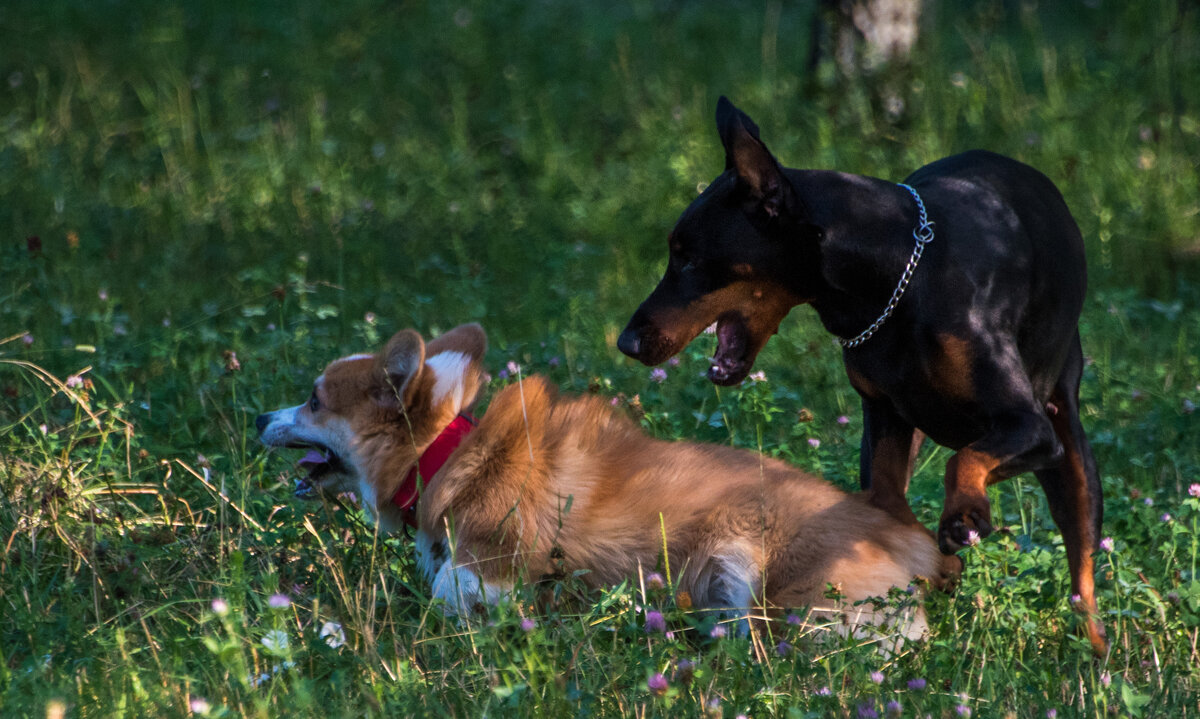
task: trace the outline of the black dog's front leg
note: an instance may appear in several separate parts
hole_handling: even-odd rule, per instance
[[[1044,411],[1032,407],[1010,410],[994,417],[989,424],[991,428],[983,437],[958,451],[947,463],[945,478],[945,502],[937,536],[940,547],[944,553],[951,553],[990,534],[993,528],[986,488],[994,483],[1027,471],[1034,471],[1058,464],[1063,456],[1063,447]]]
[[[870,503],[884,510],[900,521],[915,525],[919,524],[906,499],[906,494],[917,454],[925,435],[897,414],[889,400],[864,397],[862,401],[864,420],[860,460],[860,485],[867,494]]]

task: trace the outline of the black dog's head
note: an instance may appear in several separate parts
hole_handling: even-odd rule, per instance
[[[684,212],[669,237],[669,262],[662,281],[636,311],[617,342],[622,352],[649,365],[659,364],[680,351],[705,328],[716,322],[718,345],[708,376],[715,384],[732,385],[747,377],[756,357],[792,306],[811,300],[805,291],[805,274],[814,271],[818,229],[808,222],[808,212],[783,170],[760,139],[756,123],[721,96],[717,109],[717,125],[726,154],[726,168]]]

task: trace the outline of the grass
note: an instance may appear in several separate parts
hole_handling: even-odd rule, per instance
[[[898,701],[903,716],[1101,716],[1197,717],[1200,694],[1200,499],[1187,494],[1200,479],[1200,379],[1200,169],[1200,14],[1185,3],[938,4],[928,12],[916,59],[898,78],[840,78],[830,65],[806,70],[811,4],[417,2],[175,3],[171,2],[47,3],[12,0],[0,10],[0,392],[0,704],[9,716],[276,716],[442,715],[867,716]],[[309,381],[331,357],[372,347],[407,325],[431,335],[469,319],[487,326],[495,374],[511,361],[568,389],[624,397],[654,434],[757,447],[853,488],[861,422],[836,349],[808,310],[797,310],[758,361],[768,380],[721,392],[699,378],[709,346],[699,339],[661,384],[614,349],[614,336],[660,273],[672,220],[722,163],[711,114],[721,92],[755,116],[770,147],[790,166],[829,167],[899,180],[913,168],[951,152],[982,146],[1032,162],[1059,183],[1087,238],[1092,282],[1084,317],[1083,415],[1103,473],[1110,551],[1098,556],[1099,596],[1113,651],[1097,661],[1074,631],[1062,545],[1031,477],[997,486],[992,509],[1006,529],[969,551],[961,590],[929,599],[930,641],[887,658],[868,644],[818,642],[785,621],[752,638],[711,637],[712,623],[640,581],[592,595],[567,580],[534,612],[528,590],[481,621],[459,626],[430,606],[405,537],[376,537],[353,506],[297,504],[290,499],[291,456],[265,453],[252,436],[256,413],[303,400]],[[909,498],[928,525],[940,512],[944,450],[926,449]],[[890,116],[876,99],[889,82],[902,89],[905,112]],[[644,631],[644,607],[663,611],[670,634]],[[647,687],[657,673],[667,681],[662,697]]]

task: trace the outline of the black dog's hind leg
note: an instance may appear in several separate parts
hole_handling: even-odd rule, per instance
[[[1098,607],[1095,599],[1093,554],[1097,551],[1103,510],[1100,479],[1092,453],[1079,419],[1078,391],[1083,361],[1077,333],[1071,352],[1053,392],[1047,409],[1050,421],[1065,450],[1059,465],[1039,470],[1035,473],[1046,494],[1051,515],[1062,533],[1070,569],[1072,594],[1079,596],[1078,607],[1086,616],[1085,630],[1095,652],[1102,656],[1108,648],[1104,627],[1098,618]]]

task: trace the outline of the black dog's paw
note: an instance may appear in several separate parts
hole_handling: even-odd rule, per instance
[[[967,546],[971,546],[977,543],[983,538],[992,533],[993,529],[990,519],[990,513],[985,511],[969,510],[963,513],[944,516],[940,524],[937,537],[940,550],[945,554],[952,554]]]

